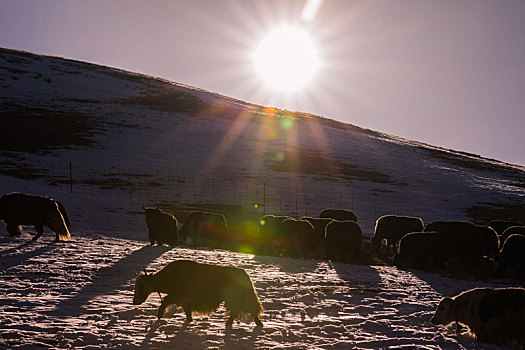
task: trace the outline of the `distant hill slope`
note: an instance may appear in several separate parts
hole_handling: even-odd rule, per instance
[[[428,222],[437,219],[467,219],[481,223],[494,217],[525,221],[525,168],[474,155],[431,146],[309,114],[264,107],[160,79],[88,63],[0,48],[0,192],[22,191],[59,198],[69,210],[74,231],[101,231],[129,237],[145,238],[145,226],[141,205],[158,205],[174,211],[179,217],[192,208],[204,208],[232,213],[244,211],[255,217],[265,212],[316,216],[323,207],[340,207],[354,209],[366,234],[372,234],[375,220],[383,214],[418,215]]]

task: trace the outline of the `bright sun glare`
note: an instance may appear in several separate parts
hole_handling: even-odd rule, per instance
[[[257,72],[268,87],[275,90],[279,90],[285,92],[291,92],[297,90],[306,84],[313,76],[319,66],[319,59],[314,45],[308,33],[300,28],[288,26],[284,26],[273,31],[263,40],[255,52],[254,57],[254,61]]]

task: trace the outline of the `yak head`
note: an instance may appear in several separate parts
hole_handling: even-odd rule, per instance
[[[47,219],[47,224],[53,231],[59,235],[61,239],[66,240],[70,239],[71,236],[64,219],[60,211],[56,202],[53,202],[54,206],[53,210],[50,213]]]
[[[446,297],[441,300],[438,306],[434,315],[431,320],[432,323],[436,325],[447,325],[457,320],[456,319],[456,309],[454,301],[452,298]]]
[[[133,300],[133,305],[138,305],[143,303],[147,300],[149,296],[153,291],[151,284],[150,277],[152,277],[145,272],[145,274],[140,274],[136,279],[135,284],[135,288]]]

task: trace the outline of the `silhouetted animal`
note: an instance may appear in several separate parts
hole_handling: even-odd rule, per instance
[[[481,256],[494,257],[498,255],[500,247],[500,240],[495,230],[489,227],[476,225],[477,236],[472,244],[478,249]]]
[[[340,221],[353,221],[357,222],[357,216],[352,211],[344,209],[334,209],[328,208],[330,209],[323,209],[320,213],[319,217],[322,218],[329,218]]]
[[[20,193],[10,193],[0,197],[0,219],[6,223],[8,233],[12,236],[20,235],[20,225],[25,225],[34,226],[37,232],[33,239],[36,240],[44,233],[44,225],[48,226],[56,235],[56,243],[61,239],[67,241],[70,237],[70,233],[67,227],[61,212],[56,201],[50,198]]]
[[[414,268],[418,269],[433,268],[442,258],[442,252],[439,243],[439,237],[437,232],[414,232],[412,233],[408,233],[402,237],[399,243],[398,251],[394,257],[393,262],[394,265],[402,268]]]
[[[315,236],[315,231],[313,226],[306,220],[300,220],[292,218],[288,218],[280,223],[280,228],[279,232],[282,234],[280,246],[281,250],[280,253],[284,256],[295,258],[300,257],[310,257],[314,250]],[[276,246],[273,251],[278,250]]]
[[[178,234],[177,219],[173,215],[158,208],[144,208],[148,230],[148,239],[152,245],[156,243],[160,245],[167,244],[172,246],[177,245],[178,239]]]
[[[335,261],[347,261],[358,262],[361,256],[362,236],[362,232],[358,223],[354,221],[339,221],[335,220],[326,225],[325,242],[326,258]]]
[[[387,240],[387,245],[391,251],[395,252],[399,241],[404,235],[410,232],[419,232],[423,231],[424,227],[423,221],[417,217],[400,216],[390,215],[386,215],[379,218],[376,222],[374,233],[374,235],[371,240],[371,246],[374,251],[378,251],[381,245],[382,240]]]
[[[325,252],[325,231],[326,227],[329,223],[333,221],[333,219],[327,218],[302,217],[301,220],[305,220],[309,222],[314,228],[314,233],[313,240],[309,243],[311,244],[309,248],[312,254],[312,258],[319,258],[324,256]]]
[[[224,300],[226,308],[230,314],[226,324],[231,325],[236,317],[244,318],[249,313],[258,326],[263,326],[260,319],[263,309],[251,280],[246,271],[240,268],[199,263],[187,260],[178,260],[170,263],[156,273],[151,275],[141,274],[136,278],[133,304],[137,305],[145,302],[151,293],[156,292],[168,294],[163,300],[158,310],[158,318],[162,317],[167,308],[171,305],[176,305],[183,308],[188,322],[192,322],[192,313],[205,314],[214,312]]]
[[[502,235],[505,230],[510,227],[515,226],[524,226],[524,224],[519,222],[514,221],[496,220],[491,220],[487,225],[487,226],[492,228],[496,231],[498,235]]]
[[[225,217],[221,214],[211,212],[195,211],[189,213],[184,222],[184,224],[179,233],[180,238],[185,241],[189,237],[191,240],[193,246],[202,246],[211,247],[217,244],[221,244],[225,240],[227,240],[227,225]]]
[[[285,220],[292,217],[268,214],[261,217],[259,221],[257,236],[257,244],[258,248],[257,250],[259,254],[279,255],[282,250],[283,238],[285,235],[283,226],[280,224]]]
[[[511,235],[516,234],[525,236],[525,226],[511,226],[504,231],[500,237],[500,247],[504,247],[503,246],[505,242]]]
[[[503,246],[500,252],[500,255],[497,260],[497,264],[495,273],[495,277],[504,277],[510,269],[512,276],[520,280],[525,280],[525,236],[515,234],[508,237]]]
[[[451,298],[447,297],[441,300],[431,321],[434,325],[447,325],[453,322],[459,323],[468,326],[472,335],[480,341],[510,346],[525,346],[525,289],[521,288],[479,288],[463,292]],[[458,330],[461,329],[458,323]]]
[[[434,221],[425,227],[424,232],[438,232],[439,235],[440,247],[446,251],[447,260],[454,258],[462,258],[472,262],[481,257],[480,247],[477,241],[478,233],[474,224],[463,221]]]

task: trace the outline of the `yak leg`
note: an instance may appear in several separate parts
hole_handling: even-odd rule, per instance
[[[39,239],[42,235],[44,231],[44,228],[42,224],[37,224],[36,226],[35,224],[35,228],[37,232],[37,233],[33,238],[32,240],[35,241]],[[58,233],[57,235],[57,241],[58,239]]]
[[[227,325],[232,325],[233,323],[233,322],[237,316],[237,313],[231,312],[230,316],[227,321],[226,324]]]
[[[162,300],[161,304],[158,309],[158,319],[162,318],[165,312],[166,308],[170,305],[169,299],[170,298],[166,297]]]
[[[188,322],[192,322],[193,318],[192,320],[192,311],[189,309],[185,307],[183,307],[184,311],[186,315],[186,321]]]
[[[257,326],[263,326],[263,325],[257,314],[253,313],[251,313],[252,317],[254,321]]]
[[[19,225],[7,223],[7,228],[6,226],[7,231],[11,237],[13,237],[21,235],[20,227]]]
[[[173,303],[168,295],[162,300],[161,304],[158,309],[158,319],[162,318],[164,314],[167,307]]]

